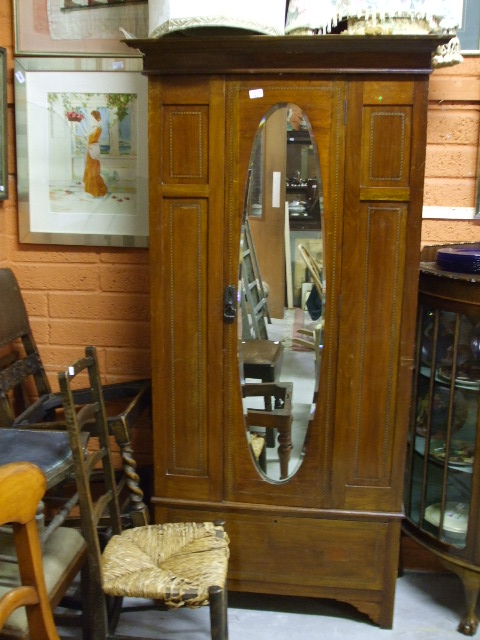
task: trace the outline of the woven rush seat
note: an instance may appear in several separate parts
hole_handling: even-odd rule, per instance
[[[95,347],[87,347],[83,358],[79,359],[58,375],[63,408],[72,451],[81,517],[82,531],[87,545],[88,565],[87,590],[82,602],[85,612],[94,612],[88,621],[88,640],[125,640],[125,636],[114,633],[124,608],[122,604],[125,596],[138,601],[128,605],[127,610],[144,611],[148,608],[158,609],[162,604],[172,608],[209,606],[211,640],[228,640],[227,575],[229,552],[229,540],[222,521],[196,523],[192,522],[144,525],[127,529],[122,528],[120,507],[115,485],[115,477],[110,447],[110,438]],[[93,402],[78,408],[75,404],[71,381],[83,372],[87,373]],[[92,433],[92,428],[98,438],[98,449],[85,455],[81,436],[86,432]],[[99,537],[98,522],[102,516],[108,516],[108,541]],[[103,494],[99,492],[97,482],[93,493],[90,478],[93,471],[102,473]]]
[[[137,597],[164,601],[167,606],[175,608],[184,605],[194,608],[206,605],[209,600],[209,587],[216,584],[225,585],[229,553],[228,538],[222,526],[218,526],[211,522],[203,523],[170,523],[162,525],[150,525],[126,530],[110,539],[102,555],[103,588],[106,595]]]
[[[260,457],[265,448],[265,437],[261,435],[254,433],[249,433],[249,443],[253,454],[256,460],[259,460]]]

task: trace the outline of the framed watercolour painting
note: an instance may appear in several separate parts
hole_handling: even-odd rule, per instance
[[[148,243],[148,181],[147,80],[138,70],[124,70],[139,60],[132,59],[119,68],[120,60],[67,59],[24,58],[15,60],[15,90],[19,240],[26,243],[145,247]]]
[[[6,83],[6,52],[5,48],[0,47],[0,200],[4,200],[8,198],[8,179],[7,156],[8,150],[7,127],[7,106]]]
[[[460,41],[462,54],[480,55],[480,4],[479,0],[463,0],[462,9],[461,25],[457,30],[457,35]]]
[[[94,2],[87,0],[14,0],[15,55],[60,55],[141,56],[121,41],[126,36],[120,28],[138,38],[148,37],[148,5],[146,0],[98,0]]]

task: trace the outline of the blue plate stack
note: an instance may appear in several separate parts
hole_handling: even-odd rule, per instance
[[[480,248],[447,248],[438,249],[436,261],[438,266],[443,269],[450,271],[462,273],[480,273]]]

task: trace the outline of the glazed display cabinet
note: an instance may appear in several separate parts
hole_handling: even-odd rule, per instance
[[[406,520],[403,528],[411,536],[434,553],[445,567],[459,575],[465,589],[467,606],[465,615],[457,628],[465,635],[474,635],[479,621],[475,612],[480,584],[480,478],[480,458],[476,450],[479,425],[480,361],[480,274],[449,271],[438,265],[437,254],[445,248],[426,248],[430,261],[421,262],[415,363],[411,420],[408,441],[405,493]],[[460,244],[459,249],[473,248],[480,257],[480,246]]]
[[[144,72],[149,78],[149,173],[154,454],[154,494],[152,498],[156,521],[224,519],[232,545],[228,581],[230,590],[336,599],[353,605],[382,627],[392,626],[402,517],[403,484],[413,363],[429,80],[432,53],[448,36],[386,36],[375,38],[337,35],[285,37],[241,35],[201,37],[198,32],[149,40],[126,41],[144,54]],[[284,236],[289,216],[285,205],[296,195],[287,191],[287,155],[303,147],[316,169],[300,174],[301,183],[315,179],[321,218],[307,231],[318,234],[313,253],[323,277],[322,307],[314,350],[302,355],[284,346],[281,376],[290,357],[302,357],[312,373],[308,386],[292,375],[292,424],[281,446],[290,448],[298,439],[295,425],[297,406],[305,415],[303,443],[297,461],[284,450],[284,470],[280,478],[261,467],[252,453],[252,413],[244,410],[246,384],[239,350],[241,321],[237,300],[244,295],[239,274],[240,244],[251,200],[251,185],[262,175],[262,196],[255,195],[255,217],[249,220],[258,259],[262,260],[260,241],[269,243],[263,254],[276,263],[267,279],[269,301],[280,294],[284,313],[284,280],[275,286],[272,279],[288,269]],[[287,144],[287,121],[292,112],[300,114],[307,141]],[[262,392],[270,420],[285,419],[286,403],[279,407]]]

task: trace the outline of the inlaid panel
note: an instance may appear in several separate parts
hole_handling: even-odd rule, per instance
[[[173,304],[164,312],[169,313],[170,334],[164,348],[167,352],[168,372],[164,380],[169,402],[165,408],[169,414],[166,418],[171,426],[168,435],[167,474],[206,475],[208,461],[207,444],[206,362],[207,344],[206,302],[207,262],[207,209],[205,200],[187,200],[167,200],[165,204],[168,218],[169,233],[165,243],[169,263],[167,288]],[[189,313],[185,314],[184,301],[187,291],[190,300]],[[181,251],[185,244],[189,247],[189,251]]]
[[[354,484],[389,486],[391,479],[391,448],[394,426],[395,404],[395,374],[398,365],[399,323],[402,307],[403,276],[400,267],[404,256],[403,243],[406,214],[406,206],[395,206],[367,205],[365,209],[365,225],[363,230],[361,271],[357,274],[358,292],[355,309],[360,319],[358,326],[358,356],[354,364],[358,386],[357,401],[352,415],[353,447],[352,464],[349,468],[349,483]],[[387,333],[388,339],[378,343],[379,327]]]
[[[379,509],[384,499],[388,502],[392,481],[392,455],[396,422],[397,375],[400,356],[400,320],[403,310],[403,297],[404,279],[402,267],[405,259],[405,234],[407,219],[407,206],[403,204],[384,204],[369,203],[360,206],[356,216],[347,226],[346,241],[355,243],[355,249],[344,262],[342,280],[351,284],[342,293],[339,355],[341,366],[340,386],[342,395],[349,390],[351,401],[338,405],[338,422],[347,426],[349,441],[342,440],[336,452],[336,462],[343,476],[344,488],[339,490],[337,497],[346,490],[346,499],[352,507],[359,501],[365,500],[370,488],[375,488],[375,502]]]
[[[362,148],[361,167],[361,187],[407,187],[409,182],[410,147],[411,129],[411,107],[406,106],[388,107],[382,106],[365,106],[363,114],[363,139],[365,143]]]
[[[175,184],[206,183],[208,179],[208,106],[182,105],[180,106],[167,106],[163,108],[164,147],[163,180],[165,184]]]

